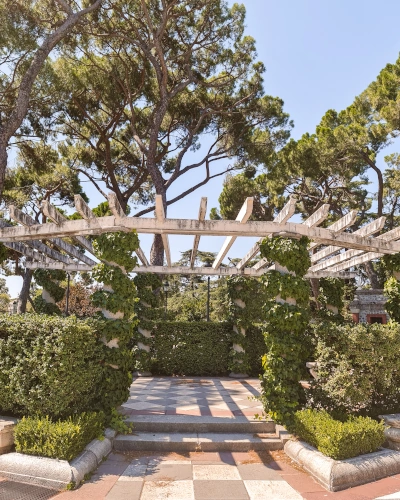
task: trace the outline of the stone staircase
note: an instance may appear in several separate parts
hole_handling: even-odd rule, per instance
[[[191,451],[216,452],[225,451],[246,452],[252,450],[258,451],[267,450],[271,451],[283,449],[284,444],[290,437],[283,427],[275,425],[274,421],[261,421],[244,416],[225,417],[179,415],[154,415],[137,415],[130,417],[127,421],[132,421],[135,427],[132,433],[128,435],[119,435],[114,441],[114,450],[119,451],[145,451],[168,452],[187,452]]]

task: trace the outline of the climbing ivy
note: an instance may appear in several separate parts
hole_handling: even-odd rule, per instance
[[[60,270],[38,269],[34,271],[34,276],[36,283],[48,292],[55,302],[58,302],[62,300],[65,294],[65,289],[59,286],[58,282],[66,279],[66,275],[65,271]],[[39,313],[60,315],[61,312],[58,306],[54,303],[48,303],[40,295],[34,299],[35,310]]]
[[[137,288],[138,301],[135,305],[135,310],[137,315],[140,320],[140,325],[141,329],[151,331],[153,327],[152,321],[163,319],[163,310],[161,304],[159,291],[162,284],[161,279],[155,274],[147,273],[145,274],[137,274],[133,280]],[[140,333],[137,325],[133,338],[134,343],[132,351],[134,358],[134,370],[142,373],[151,371],[152,359],[151,352],[141,348],[137,345],[140,341],[143,345],[148,345],[149,339]]]
[[[250,359],[248,353],[248,337],[240,332],[242,328],[246,331],[256,323],[260,322],[262,315],[262,308],[265,301],[264,295],[265,289],[260,279],[241,276],[232,276],[227,279],[228,303],[229,319],[236,327],[238,331],[233,333],[231,338],[232,344],[236,344],[242,347],[244,351],[239,352],[232,348],[230,353],[229,370],[233,373],[249,373],[253,371],[250,365]],[[246,306],[242,308],[237,303],[238,300],[243,301]]]
[[[289,272],[294,272],[299,276],[304,276],[311,265],[310,257],[308,251],[304,251],[310,242],[308,238],[303,236],[299,240],[295,240],[281,237],[265,238],[260,246],[261,254],[264,258],[270,262],[276,262],[287,268]]]
[[[131,381],[132,353],[128,346],[138,322],[135,313],[135,305],[137,301],[136,286],[128,275],[137,265],[137,258],[131,255],[139,245],[139,241],[136,232],[126,233],[119,232],[100,235],[93,243],[96,255],[102,262],[93,268],[93,278],[107,286],[111,290],[103,290],[95,292],[92,296],[92,301],[95,306],[114,314],[122,312],[122,317],[115,319],[107,319],[105,316],[98,326],[100,335],[104,342],[106,375],[103,380],[104,388],[103,392],[104,398],[103,405],[110,410],[122,404],[129,395],[129,388]],[[113,345],[107,346],[106,343],[113,341]]]
[[[262,257],[279,264],[295,275],[281,273],[275,270],[268,271],[263,278],[266,300],[263,310],[265,325],[264,337],[266,345],[266,353],[263,358],[262,395],[261,395],[266,412],[276,421],[283,424],[288,424],[292,419],[293,414],[299,407],[304,396],[299,382],[306,374],[305,364],[308,356],[308,345],[306,332],[309,320],[309,286],[302,278],[310,266],[310,260],[308,250],[308,239],[303,237],[299,240],[285,239],[277,237],[264,239],[260,246]],[[283,300],[291,298],[296,300],[296,304],[282,303],[275,300],[278,295]]]
[[[330,277],[320,278],[320,294],[318,298],[319,302],[326,306],[330,305],[338,308],[339,312],[343,308],[344,282],[339,278]]]

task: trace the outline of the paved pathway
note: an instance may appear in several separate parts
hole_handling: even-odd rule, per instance
[[[282,452],[252,452],[246,453],[224,452],[222,453],[190,453],[186,455],[169,454],[140,456],[113,454],[99,468],[90,480],[74,491],[58,494],[52,500],[302,500],[362,500],[383,499],[400,500],[400,483],[400,475],[337,493],[330,493],[325,490],[308,475],[294,466]]]
[[[235,380],[227,378],[181,377],[164,377],[162,378],[143,378],[135,379],[131,387],[129,400],[123,405],[124,413],[130,416],[155,414],[227,417],[246,416],[252,419],[256,413],[262,414],[262,404],[253,398],[259,394],[259,381],[255,379]]]
[[[283,451],[253,452],[248,453],[226,452],[212,453],[190,452],[182,454],[146,452],[124,453],[112,453],[87,482],[76,490],[56,494],[52,500],[262,500],[374,500],[400,500],[400,474],[372,483],[337,493],[327,492],[307,474],[287,458]],[[138,415],[177,415],[242,418],[253,420],[255,414],[262,414],[262,408],[259,402],[252,398],[258,394],[259,382],[254,379],[241,380],[197,378],[172,378],[159,378],[137,379],[132,384],[130,397],[122,409],[134,422]],[[32,488],[30,495],[17,497],[7,496],[3,500],[37,500]]]

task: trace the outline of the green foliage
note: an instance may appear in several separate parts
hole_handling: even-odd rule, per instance
[[[127,417],[118,412],[116,408],[112,408],[110,416],[107,423],[108,427],[114,430],[120,434],[128,434],[133,431],[134,425],[132,422],[126,423]]]
[[[334,459],[339,460],[355,457],[359,455],[376,451],[383,443],[385,439],[384,432],[384,423],[376,421],[368,417],[351,417],[345,421],[334,420],[327,412],[308,409],[294,413],[294,422],[291,430],[302,439],[326,455]]]
[[[400,282],[396,278],[392,277],[385,282],[384,289],[384,294],[387,299],[385,306],[386,310],[393,320],[400,323]]]
[[[152,372],[164,375],[184,375],[211,376],[226,375],[228,371],[228,361],[231,344],[232,325],[228,323],[194,322],[160,322],[154,323],[148,322],[145,327],[152,331],[153,341],[151,348],[153,357]]]
[[[340,312],[344,305],[343,301],[344,289],[344,281],[339,278],[330,277],[320,278],[320,294],[318,300],[325,305],[330,305],[338,308]]]
[[[263,310],[264,337],[266,345],[266,353],[263,358],[262,399],[265,410],[275,421],[287,425],[291,423],[294,411],[298,409],[304,400],[304,394],[299,382],[306,374],[305,363],[312,345],[307,335],[307,329],[309,318],[308,298],[309,290],[308,286],[302,279],[310,264],[310,260],[307,248],[308,241],[305,237],[298,240],[284,239],[279,237],[264,239],[261,245],[261,255],[265,258],[287,268],[290,272],[295,272],[296,276],[280,273],[276,271],[268,271],[263,277],[266,301]],[[296,305],[278,302],[274,299],[279,295],[283,299],[291,298],[296,300]]]
[[[0,315],[0,322],[0,407],[0,411],[12,412],[17,415],[48,415],[52,418],[64,417],[95,408],[107,410],[107,407],[103,405],[102,386],[105,373],[104,360],[105,348],[100,341],[95,321],[79,321],[73,316],[66,318],[32,314],[24,315]]]
[[[229,370],[234,373],[249,373],[254,371],[249,354],[248,345],[247,330],[252,327],[254,323],[260,323],[262,318],[262,309],[265,301],[266,293],[266,289],[263,285],[260,279],[247,278],[242,276],[234,276],[227,279],[229,319],[237,329],[237,333],[232,332],[232,343],[237,344],[243,348],[245,352],[239,352],[232,348],[230,355]],[[239,306],[241,300],[244,304],[244,307]],[[246,335],[241,334],[243,328]]]
[[[311,325],[317,342],[314,360],[318,362],[318,380],[313,382],[312,389],[309,394],[309,405],[319,408],[346,413],[360,414],[375,417],[380,414],[400,412],[400,360],[398,355],[400,348],[400,324],[392,322],[386,325],[376,324],[335,324],[331,322],[324,322]]]
[[[138,248],[139,244],[138,236],[136,232],[124,233],[126,232],[116,232],[114,233],[106,233],[97,237],[93,243],[93,246],[99,259],[108,261],[110,263],[115,263],[119,266],[123,267],[128,274],[137,266],[137,261],[136,257],[132,257],[132,253]]]
[[[277,236],[279,237],[265,238],[261,243],[260,248],[262,256],[270,262],[277,262],[282,266],[287,268],[289,272],[295,272],[297,276],[304,276],[311,265],[310,257],[308,252],[307,247],[310,242],[309,239],[303,236],[299,240],[295,240]]]
[[[14,436],[17,453],[21,453],[70,461],[81,453],[86,445],[94,439],[102,437],[105,423],[105,418],[103,413],[90,412],[72,416],[65,420],[51,421],[48,416],[44,417],[24,417],[17,424],[14,431]]]
[[[65,293],[65,289],[59,286],[57,282],[65,280],[66,276],[65,271],[59,270],[37,269],[34,273],[34,277],[37,284],[47,291],[56,302],[60,302],[64,297]],[[58,306],[54,303],[47,303],[42,297],[38,296],[34,301],[36,312],[40,313],[61,315],[61,312]]]
[[[128,398],[131,381],[132,353],[129,346],[138,322],[135,313],[135,305],[137,301],[135,284],[128,274],[137,266],[137,259],[131,255],[140,246],[136,232],[126,233],[118,232],[103,234],[95,239],[93,244],[98,258],[106,260],[93,268],[93,278],[111,288],[113,290],[99,290],[92,295],[92,301],[95,306],[112,313],[122,313],[123,318],[115,319],[103,319],[98,324],[100,338],[108,342],[113,340],[117,342],[117,346],[105,347],[105,356],[104,377],[101,383],[102,403],[109,409],[119,406]]]

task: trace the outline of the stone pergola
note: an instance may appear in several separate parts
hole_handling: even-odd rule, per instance
[[[31,259],[26,264],[27,268],[61,269],[67,271],[90,271],[97,262],[89,255],[93,253],[92,243],[84,236],[111,232],[136,230],[138,234],[161,234],[165,251],[166,266],[151,266],[140,247],[136,252],[141,264],[134,272],[140,273],[216,275],[223,276],[242,275],[252,277],[258,277],[270,269],[269,263],[262,259],[251,267],[245,267],[259,252],[259,243],[255,244],[235,267],[220,266],[238,237],[258,237],[260,241],[271,234],[294,238],[305,236],[312,240],[310,247],[312,264],[306,276],[312,278],[331,276],[349,278],[356,276],[351,268],[387,254],[397,254],[400,250],[400,227],[375,237],[384,227],[385,217],[381,217],[352,233],[344,231],[355,222],[357,211],[352,211],[326,228],[319,227],[329,214],[329,205],[323,205],[311,216],[302,223],[289,222],[295,211],[296,200],[291,198],[274,220],[269,222],[249,221],[252,211],[253,199],[248,197],[235,220],[206,220],[207,198],[201,199],[198,219],[170,219],[165,217],[161,196],[156,195],[155,218],[138,218],[125,215],[114,193],[109,193],[108,198],[112,216],[96,217],[80,195],[75,195],[75,206],[82,220],[68,220],[53,206],[46,201],[42,202],[42,211],[50,223],[38,224],[28,215],[13,206],[9,206],[9,217],[18,224],[13,226],[0,220],[0,243]],[[226,236],[225,240],[211,268],[193,267],[201,236]],[[190,264],[186,266],[173,266],[171,259],[169,235],[192,235],[194,239]],[[84,248],[85,254],[65,239],[66,237]]]

